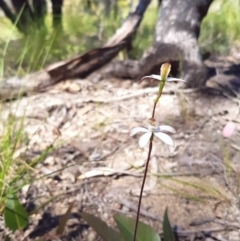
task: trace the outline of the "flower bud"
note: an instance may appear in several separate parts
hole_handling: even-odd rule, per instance
[[[164,81],[166,80],[169,74],[171,69],[171,65],[169,63],[166,63],[162,64],[160,71],[161,80]]]

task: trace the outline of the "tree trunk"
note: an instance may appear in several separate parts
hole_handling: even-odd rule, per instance
[[[10,19],[13,24],[16,20],[16,18],[13,12],[13,9],[12,9],[8,6],[4,0],[0,0],[0,7],[4,12],[7,18],[8,17]]]
[[[53,22],[52,20],[53,27],[57,29],[57,28],[62,27],[62,10],[63,0],[51,0],[52,4],[52,10],[53,18],[52,16]]]
[[[0,7],[4,12],[7,17],[11,20],[13,24],[15,24],[19,31],[25,34],[27,34],[32,30],[44,26],[44,19],[46,12],[46,1],[44,0],[34,0],[30,6],[30,3],[26,0],[10,0],[8,1],[4,0],[0,0]]]
[[[138,79],[145,75],[156,73],[159,74],[160,65],[165,62],[170,62],[173,67],[172,73],[181,75],[187,82],[190,87],[199,87],[204,85],[207,77],[206,70],[201,58],[198,45],[198,39],[200,31],[200,26],[203,19],[207,13],[209,7],[213,0],[162,0],[158,16],[153,44],[144,54],[142,58],[139,61],[127,60],[123,62],[117,62],[109,64],[107,67],[101,70],[103,77],[110,75],[112,76]]]

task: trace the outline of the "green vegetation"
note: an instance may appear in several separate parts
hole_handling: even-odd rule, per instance
[[[104,8],[93,6],[90,10],[78,3],[73,6],[69,4],[65,5],[63,22],[64,31],[60,32],[53,31],[51,27],[51,17],[47,15],[45,28],[31,34],[26,37],[22,36],[14,27],[9,20],[4,17],[0,19],[0,27],[1,31],[0,40],[0,78],[12,76],[16,75],[21,76],[27,73],[40,69],[48,64],[75,56],[95,47],[102,46],[121,24],[121,22],[126,16],[129,11],[129,6],[120,2],[116,9],[111,10],[108,15],[104,14]],[[26,164],[24,158],[20,155],[16,155],[16,151],[26,140],[22,128],[24,117],[20,120],[16,120],[14,116],[8,116],[8,118],[1,118],[0,125],[0,213],[2,213],[6,204],[13,205],[19,205],[17,198],[14,204],[10,198],[15,195],[20,188],[31,181],[34,166],[44,158],[43,156]],[[203,22],[199,42],[202,52],[210,52],[216,54],[227,54],[234,46],[238,46],[240,41],[240,2],[235,0],[223,1],[225,0],[215,0],[207,16]],[[137,33],[133,43],[134,49],[130,52],[131,57],[138,59],[146,48],[151,45],[157,16],[157,3],[153,2],[147,11]],[[217,196],[216,190],[211,190]],[[195,184],[194,188],[200,188]],[[25,224],[19,226],[23,227],[27,223],[23,222]],[[14,226],[12,229],[19,228]]]
[[[86,10],[86,6],[79,2],[74,5],[68,3],[64,8],[64,14],[63,18],[64,26],[64,31],[60,33],[54,32],[51,28],[51,16],[46,17],[46,27],[40,31],[32,33],[30,36],[22,38],[15,28],[12,32],[13,27],[10,21],[1,17],[0,26],[1,30],[0,45],[3,50],[7,40],[11,34],[11,40],[8,44],[7,52],[4,58],[5,68],[4,76],[10,76],[16,73],[20,75],[36,70],[40,69],[47,64],[72,57],[82,53],[92,48],[100,46],[110,37],[121,24],[121,21],[126,17],[130,7],[121,0],[115,10],[110,11],[108,15],[104,14],[104,7],[91,5],[91,9]],[[233,0],[226,1],[220,0],[215,0],[211,7],[209,12],[203,22],[199,42],[202,52],[210,52],[216,54],[227,54],[231,48],[238,45],[240,40],[240,19],[239,12],[240,10],[239,1]],[[140,58],[143,52],[152,42],[157,15],[157,3],[153,1],[146,13],[139,29],[133,42],[134,48],[129,55],[134,58]],[[0,53],[0,59],[2,59],[2,53]]]
[[[202,51],[208,51],[212,53],[219,54],[227,54],[231,48],[236,47],[234,46],[239,46],[240,38],[240,17],[239,13],[240,9],[240,2],[236,0],[231,0],[227,1],[221,0],[215,0],[211,6],[209,11],[207,15],[202,24],[200,39],[199,40]]]

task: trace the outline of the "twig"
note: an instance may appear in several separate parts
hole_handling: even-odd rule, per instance
[[[158,87],[154,87],[152,88],[148,88],[141,90],[137,91],[133,94],[125,95],[120,97],[108,99],[85,99],[81,100],[81,103],[90,103],[88,102],[97,103],[101,103],[105,104],[115,102],[126,100],[148,94],[153,94],[158,93]],[[164,89],[162,94],[169,94],[177,92],[186,93],[197,92],[201,90],[201,88],[191,89],[178,89],[177,87],[165,90]]]
[[[199,233],[199,234],[201,233],[205,235],[206,234],[210,235],[208,234],[214,232],[219,232],[224,231],[228,228],[226,227],[214,227],[212,228],[208,228],[201,230],[178,230],[176,231],[177,235],[182,236],[189,236],[187,235],[195,234],[195,235]]]
[[[153,214],[146,210],[142,208],[141,207],[140,214],[142,215],[158,221],[163,222],[163,220],[160,216]],[[119,202],[120,204],[125,206],[133,211],[135,211],[136,213],[137,209],[136,205],[126,199],[121,199],[123,198],[119,199]]]
[[[189,224],[192,226],[196,226],[211,222],[223,225],[223,226],[234,227],[240,229],[240,224],[235,222],[231,222],[223,220],[216,218],[208,218],[210,219],[206,219],[193,221]]]
[[[240,146],[236,145],[237,144],[233,144],[230,146],[238,151],[240,151]]]
[[[191,171],[187,172],[181,172],[165,173],[156,173],[150,172],[150,174],[151,174],[158,177],[169,177],[184,176],[199,176],[203,175],[199,172],[194,171]]]
[[[91,204],[95,203],[93,202],[91,197],[89,193],[87,185],[88,181],[86,178],[84,181],[84,188],[85,194]]]
[[[206,218],[208,219],[194,220],[190,223],[190,226],[197,226],[202,225],[209,222],[211,222],[216,218]]]

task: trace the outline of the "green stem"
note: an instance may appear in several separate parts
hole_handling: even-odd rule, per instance
[[[154,102],[154,104],[152,114],[151,119],[154,119],[156,106],[162,94],[163,89],[165,84],[165,80],[164,80],[162,81],[161,81],[159,85],[159,89],[158,94]]]
[[[139,200],[138,205],[136,221],[135,226],[133,241],[136,241],[136,238],[138,225],[140,213],[140,210],[142,198],[143,191],[146,179],[148,168],[150,160],[150,159],[152,148],[153,136],[154,138],[153,133],[150,139],[148,155],[146,164],[145,168],[144,175],[141,187]]]
[[[152,110],[152,115],[151,119],[154,119],[156,106],[158,102],[160,97],[161,97],[161,93],[160,96],[159,94],[154,102],[153,111]]]
[[[160,81],[159,87],[159,91],[158,92],[160,96],[161,96],[165,83],[166,80],[161,80],[163,81]],[[160,98],[160,97],[159,96],[159,98]]]

